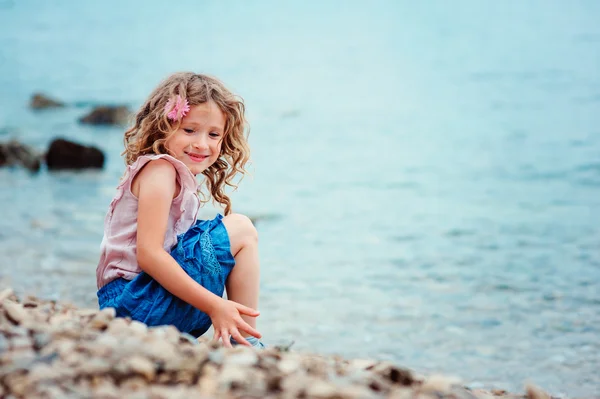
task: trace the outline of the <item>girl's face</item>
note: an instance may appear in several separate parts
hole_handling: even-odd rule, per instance
[[[225,115],[213,101],[209,100],[208,102],[197,105],[191,106],[189,111],[183,119],[180,127],[167,141],[165,145],[174,157],[185,164],[195,176],[200,174],[214,163],[218,158],[220,154],[222,141],[225,127]]]

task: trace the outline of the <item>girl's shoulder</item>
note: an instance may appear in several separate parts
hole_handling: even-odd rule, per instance
[[[196,179],[189,169],[180,161],[168,154],[153,154],[149,155],[141,155],[135,162],[128,166],[121,182],[124,185],[129,183],[133,180],[140,170],[150,162],[157,160],[165,160],[172,164],[176,171],[181,185],[189,189],[196,190],[197,186],[197,182]]]

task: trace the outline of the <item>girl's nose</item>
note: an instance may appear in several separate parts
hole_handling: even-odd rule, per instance
[[[207,139],[203,136],[205,135],[201,135],[198,139],[194,141],[194,147],[198,148],[199,149],[204,149],[208,148],[208,146]]]

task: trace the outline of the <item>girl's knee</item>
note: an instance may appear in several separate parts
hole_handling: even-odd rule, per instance
[[[258,240],[258,233],[251,220],[247,216],[240,214],[231,214],[223,218],[223,222],[228,232],[232,247],[240,247],[247,244],[257,242]]]

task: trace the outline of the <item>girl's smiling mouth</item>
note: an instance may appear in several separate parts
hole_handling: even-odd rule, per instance
[[[186,153],[191,160],[195,162],[202,162],[208,158],[208,155],[204,155],[192,153],[188,152],[189,153]]]

